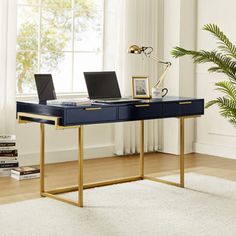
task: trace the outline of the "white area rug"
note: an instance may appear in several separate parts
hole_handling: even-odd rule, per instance
[[[83,209],[48,198],[44,198],[0,206],[0,236],[10,236],[14,235],[21,236],[63,236],[96,236],[136,236],[140,235],[145,236],[170,236],[186,236],[184,235],[199,236],[205,235],[214,236],[231,236],[236,235],[236,182],[221,179],[192,173],[186,174],[186,188],[184,189],[149,181],[140,181],[85,190],[84,202],[85,206]],[[74,192],[66,195],[70,197],[75,198],[78,194]]]

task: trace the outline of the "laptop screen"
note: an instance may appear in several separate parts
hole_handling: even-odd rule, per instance
[[[84,72],[84,75],[88,92],[89,96],[90,99],[94,99],[113,98],[121,98],[121,95],[116,75],[115,71],[104,71],[100,72]]]
[[[52,100],[56,99],[56,95],[52,78],[51,74],[35,74],[34,76],[35,78],[36,86],[38,94],[39,101],[43,101]]]

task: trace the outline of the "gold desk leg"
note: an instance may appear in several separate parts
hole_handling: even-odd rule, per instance
[[[180,119],[180,187],[184,188],[184,119],[182,116]]]
[[[45,124],[41,123],[40,124],[40,195],[42,196],[44,195],[42,195],[45,189],[44,188],[44,170],[45,154]]]
[[[51,191],[45,191],[45,124],[41,123],[40,124],[40,195],[43,197],[48,197],[77,206],[83,207],[83,128],[82,126],[78,127],[78,172],[79,170],[78,177],[78,185],[76,190],[78,190],[78,201],[74,201],[60,196],[55,196],[56,192],[54,193]],[[67,191],[61,191],[61,193],[65,192]]]
[[[184,162],[184,117],[180,117],[179,119],[180,125],[180,182],[178,183],[173,182],[161,179],[154,177],[148,176],[144,176],[144,179],[147,179],[153,181],[158,182],[175,186],[184,188],[184,167],[185,169]],[[140,154],[141,156],[141,153]]]
[[[140,122],[140,175],[141,179],[144,179],[144,122],[142,119]]]
[[[83,147],[84,145],[83,140],[84,142],[83,131],[83,126],[78,126],[78,172],[79,170],[78,177],[78,186],[74,186],[65,188],[59,188],[55,190],[45,191],[44,186],[44,168],[45,162],[44,164],[45,150],[45,125],[41,123],[40,126],[40,192],[41,196],[44,196],[53,198],[76,206],[83,207],[83,191],[84,187],[83,182],[83,161],[84,151]],[[130,178],[118,179],[107,181],[103,183],[95,183],[89,184],[84,188],[89,188],[97,186],[110,185],[110,184],[126,182],[135,181],[141,179],[148,179],[156,182],[160,182],[177,186],[184,187],[184,117],[180,117],[180,184],[167,181],[147,176],[144,176],[144,120],[140,121],[140,172],[139,176],[132,177]],[[78,190],[78,202],[73,201],[56,195],[54,194],[61,193],[71,191]]]
[[[83,126],[81,125],[78,129],[78,150],[78,172],[79,170],[78,177],[78,196],[79,200],[78,205],[81,207],[83,207],[83,158],[84,154],[83,135]]]

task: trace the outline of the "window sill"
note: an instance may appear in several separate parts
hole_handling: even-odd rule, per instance
[[[67,99],[74,98],[72,99],[79,98],[84,98],[88,97],[88,94],[86,92],[83,92],[79,93],[63,93],[57,94],[57,99]],[[38,95],[36,94],[26,94],[22,95],[16,95],[16,101],[38,101]]]

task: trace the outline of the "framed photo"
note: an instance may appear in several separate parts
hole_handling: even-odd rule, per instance
[[[150,98],[150,93],[149,82],[149,78],[147,77],[134,76],[132,77],[132,81],[133,97],[136,98]]]

